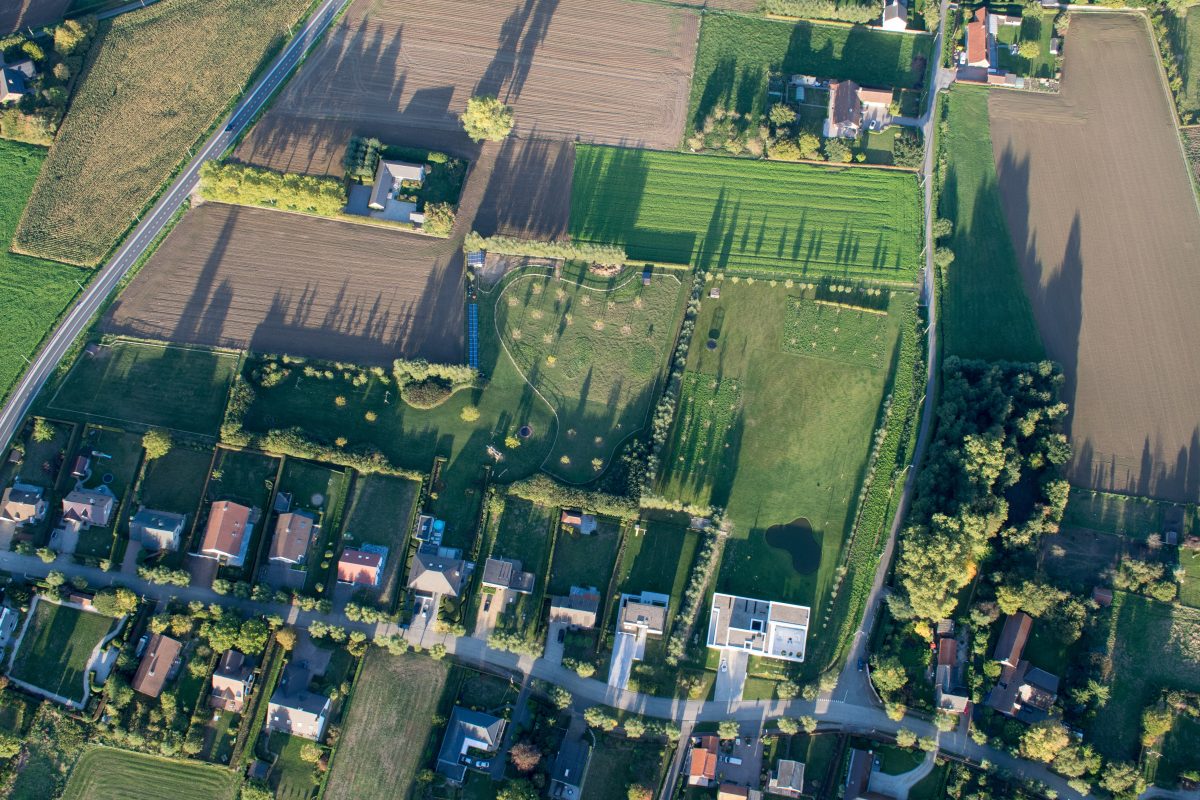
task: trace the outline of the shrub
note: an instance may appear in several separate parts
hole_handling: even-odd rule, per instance
[[[160,458],[168,454],[172,448],[172,440],[170,434],[165,430],[156,428],[148,431],[143,435],[142,442],[146,460],[152,460]]]
[[[201,167],[199,189],[202,196],[209,200],[234,204],[258,206],[336,217],[342,213],[347,201],[345,189],[342,181],[335,178],[283,173],[229,162],[208,161]]]
[[[463,421],[468,423],[477,421],[480,417],[480,413],[477,407],[473,406],[465,406],[460,413],[460,417]]]
[[[434,236],[449,237],[455,221],[455,212],[448,203],[432,203],[425,206],[424,212],[425,220],[422,226],[424,232]]]

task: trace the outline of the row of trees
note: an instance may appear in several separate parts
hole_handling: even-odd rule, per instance
[[[342,213],[347,201],[345,186],[340,179],[278,172],[231,162],[208,161],[200,169],[200,191],[203,197],[209,200],[234,204],[260,206],[327,216],[336,216]]]
[[[465,237],[463,248],[467,251],[483,250],[508,255],[562,259],[586,261],[606,266],[623,266],[627,259],[624,248],[618,245],[593,244],[584,242],[556,241],[546,241],[504,236],[485,237],[473,231]]]

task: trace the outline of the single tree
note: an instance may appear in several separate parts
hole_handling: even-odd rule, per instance
[[[459,117],[464,129],[471,139],[476,142],[485,141],[498,142],[504,140],[512,130],[514,122],[512,109],[493,96],[484,95],[469,98],[465,112]]]
[[[527,742],[519,742],[510,747],[509,757],[514,767],[520,772],[525,773],[532,772],[540,763],[543,754],[534,744]]]
[[[42,443],[50,441],[55,436],[55,429],[53,425],[43,418],[37,417],[34,421],[32,433],[32,437],[35,442]]]
[[[769,110],[768,117],[772,125],[779,127],[790,125],[796,120],[796,112],[786,104],[782,103],[776,103]]]
[[[162,429],[155,428],[148,431],[143,436],[142,443],[147,461],[160,458],[168,454],[172,447],[172,441],[169,433]]]
[[[722,720],[718,726],[718,734],[720,739],[725,740],[731,740],[736,739],[739,734],[740,726],[736,720]]]
[[[900,728],[896,734],[896,744],[901,747],[906,748],[911,748],[917,743],[917,735],[912,731],[905,728]]]
[[[1033,724],[1027,728],[1020,738],[1020,754],[1025,758],[1046,763],[1051,762],[1070,742],[1070,734],[1062,723],[1054,719],[1047,719]]]

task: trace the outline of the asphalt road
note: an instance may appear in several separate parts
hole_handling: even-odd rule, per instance
[[[350,0],[326,0],[296,34],[230,117],[204,144],[198,153],[130,234],[111,260],[101,267],[95,277],[44,344],[0,412],[0,450],[9,442],[37,395],[75,340],[87,327],[108,296],[161,232],[198,183],[199,169],[204,162],[220,156],[290,74],[306,52],[329,26],[338,12]]]

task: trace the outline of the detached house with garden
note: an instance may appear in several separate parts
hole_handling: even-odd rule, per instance
[[[201,556],[212,558],[236,567],[242,566],[252,535],[253,523],[251,519],[252,509],[239,504],[227,500],[215,502],[212,505],[200,551]]]

